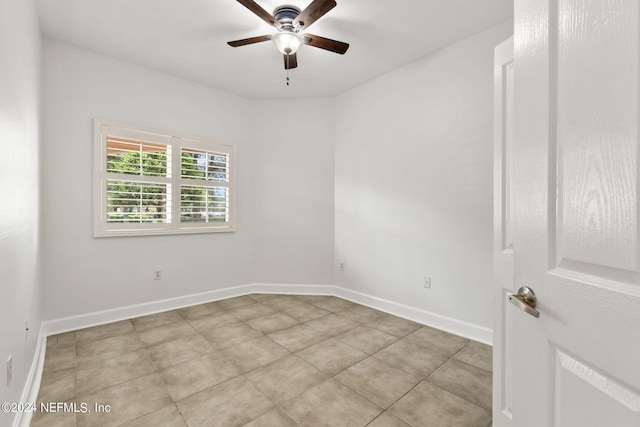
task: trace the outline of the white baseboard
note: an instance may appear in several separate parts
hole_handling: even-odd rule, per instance
[[[493,331],[490,329],[438,314],[423,310],[355,291],[340,287],[336,287],[336,296],[409,320],[449,332],[470,339],[490,345],[493,345]]]
[[[253,285],[249,284],[200,293],[154,301],[106,310],[67,317],[43,322],[42,330],[46,336],[52,335],[99,325],[180,308],[253,293]]]
[[[335,295],[336,286],[330,285],[307,285],[285,284],[254,283],[253,286],[253,293],[270,294],[308,295],[322,295],[331,296]]]
[[[39,392],[44,364],[46,347],[46,335],[43,334],[41,326],[37,341],[33,360],[25,383],[20,402],[36,402],[37,397]],[[16,412],[12,425],[14,427],[29,427],[33,413],[33,412],[26,411]]]
[[[335,295],[335,287],[330,285],[297,285],[263,284],[248,284],[194,294],[161,300],[78,315],[43,322],[41,330],[47,336],[118,321],[186,307],[220,300],[255,293],[294,294],[329,295]]]
[[[333,295],[413,321],[440,329],[487,344],[492,345],[493,334],[491,329],[486,328],[434,313],[333,285],[268,284],[264,283],[254,283],[195,294],[128,306],[42,322],[41,332],[43,336],[47,336],[151,314],[224,299],[255,293],[293,294],[302,295]]]

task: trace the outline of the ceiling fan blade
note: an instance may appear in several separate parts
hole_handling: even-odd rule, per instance
[[[228,44],[233,47],[238,47],[250,44],[262,42],[271,40],[271,35],[266,35],[262,36],[252,37],[250,38],[232,41],[229,41]]]
[[[297,58],[296,53],[293,53],[288,55],[284,54],[284,62],[285,70],[296,68],[297,68]]]
[[[295,19],[292,24],[295,29],[299,31],[309,26],[337,5],[336,0],[313,0]]]
[[[303,40],[304,44],[319,48],[340,54],[344,54],[349,48],[349,44],[347,43],[326,38],[310,34],[304,34]]]
[[[269,24],[279,29],[282,29],[282,24],[276,20],[273,16],[252,0],[236,0],[259,17]]]

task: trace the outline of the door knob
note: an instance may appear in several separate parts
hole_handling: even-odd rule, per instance
[[[508,298],[510,302],[527,313],[539,319],[540,313],[536,309],[537,299],[533,290],[526,286],[524,286],[519,289],[517,294],[511,294]]]

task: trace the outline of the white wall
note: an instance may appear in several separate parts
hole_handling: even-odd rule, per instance
[[[27,378],[35,350],[40,320],[38,303],[40,298],[39,271],[39,209],[38,192],[39,184],[38,159],[40,106],[40,35],[33,1],[0,0],[0,373],[0,402],[18,402]],[[6,388],[5,363],[9,355],[13,355],[13,382]],[[9,425],[13,414],[0,412],[0,425]],[[32,329],[25,340],[24,322],[28,318]]]
[[[257,276],[262,283],[333,284],[334,206],[334,113],[335,103],[333,98],[315,99],[271,100],[254,102],[253,128],[257,162],[254,175],[255,212]]]
[[[51,319],[217,289],[251,282],[253,273],[252,234],[249,217],[252,202],[250,181],[252,149],[246,135],[248,102],[240,98],[160,73],[64,44],[45,39],[43,53],[44,74],[42,171],[46,178],[43,184],[43,266],[46,300],[43,317]],[[157,129],[181,132],[238,144],[238,231],[234,233],[137,237],[92,238],[93,117],[109,119]],[[162,269],[162,281],[153,281],[153,269]]]
[[[512,23],[508,21],[365,84],[338,97],[336,113],[336,140],[335,263],[345,262],[345,272],[336,271],[336,284],[354,290],[487,328],[492,327],[492,176],[493,48],[512,34]],[[432,289],[423,289],[423,276],[432,276]]]
[[[44,319],[52,319],[208,291],[255,282],[299,283],[330,283],[332,258],[333,144],[329,101],[298,101],[320,117],[297,114],[296,123],[314,133],[301,141],[288,137],[273,121],[278,118],[279,101],[256,103],[197,84],[54,41],[45,39],[44,48],[43,132],[44,136],[43,160],[43,266],[46,304]],[[92,120],[94,116],[153,128],[170,130],[236,143],[238,150],[238,226],[236,233],[108,238],[92,238]],[[293,213],[307,212],[307,217],[285,222],[285,215]],[[153,281],[154,269],[162,269],[162,281]],[[319,224],[310,230],[308,224]]]

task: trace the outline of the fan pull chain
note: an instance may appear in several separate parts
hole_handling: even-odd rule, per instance
[[[287,68],[286,73],[286,86],[290,86],[289,70]]]

